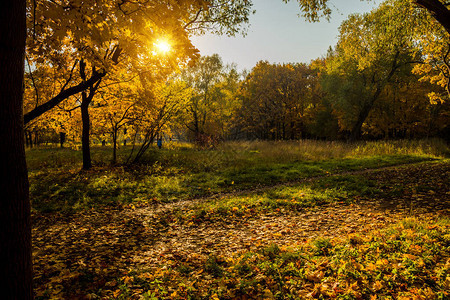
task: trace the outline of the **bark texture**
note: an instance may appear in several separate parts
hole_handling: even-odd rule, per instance
[[[0,142],[0,192],[0,283],[1,299],[32,299],[32,270],[31,247],[30,206],[28,191],[28,178],[25,158],[23,120],[23,88],[24,58],[26,31],[25,12],[26,0],[2,0],[0,4]]]

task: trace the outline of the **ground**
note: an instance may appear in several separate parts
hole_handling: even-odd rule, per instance
[[[162,270],[175,269],[191,278],[209,270],[213,277],[217,276],[211,258],[227,260],[242,253],[259,251],[275,245],[281,249],[298,246],[320,238],[330,240],[355,234],[363,236],[409,217],[426,220],[448,217],[450,212],[450,162],[429,162],[335,174],[289,182],[282,186],[292,189],[323,184],[339,184],[339,179],[363,178],[369,182],[375,193],[349,193],[347,198],[306,206],[283,206],[260,209],[256,206],[234,207],[222,214],[204,204],[220,202],[233,197],[267,193],[281,186],[259,188],[202,198],[166,203],[155,203],[149,202],[119,207],[104,207],[72,214],[50,213],[33,213],[33,230],[34,282],[37,298],[139,298],[150,285],[136,281],[131,274],[157,274]],[[165,295],[169,298],[178,298],[177,294],[169,289]],[[274,297],[270,290],[264,290],[264,298]],[[312,292],[305,297],[313,298],[318,295]],[[209,298],[216,298],[218,294],[209,294]],[[200,208],[204,209],[202,213],[196,213]]]

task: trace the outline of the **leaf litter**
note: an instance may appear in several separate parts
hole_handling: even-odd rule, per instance
[[[375,195],[354,197],[350,203],[337,202],[294,210],[282,208],[247,214],[229,214],[210,220],[185,220],[173,214],[174,210],[185,212],[195,207],[196,200],[170,204],[141,203],[124,207],[107,207],[83,211],[73,215],[54,214],[33,214],[33,240],[34,282],[37,299],[48,299],[143,298],[152,296],[164,298],[184,298],[191,285],[190,293],[200,298],[233,298],[233,288],[222,282],[222,289],[207,290],[216,277],[221,278],[225,266],[230,265],[241,255],[257,252],[275,246],[281,249],[294,249],[318,240],[330,241],[355,235],[368,236],[405,218],[414,217],[427,221],[450,216],[450,163],[433,164],[423,164],[364,171],[364,177],[374,181],[381,192]],[[314,284],[321,283],[325,278],[320,269],[304,275],[312,284],[302,292],[295,292],[298,297],[313,298],[321,295],[321,289]],[[263,288],[257,293],[253,290],[248,290],[239,297],[275,298],[270,289]],[[177,270],[178,277],[186,280],[178,282],[176,288],[171,285],[176,281],[170,281],[171,270]],[[371,288],[382,291],[385,281],[374,281]],[[271,286],[270,281],[265,280],[267,287]],[[259,277],[268,275],[259,273]],[[418,294],[428,292],[420,290]]]

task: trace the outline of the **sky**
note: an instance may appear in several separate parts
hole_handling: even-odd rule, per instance
[[[330,0],[330,6],[333,12],[329,23],[324,18],[321,22],[310,23],[300,16],[298,3],[294,0],[286,4],[281,0],[253,0],[253,8],[257,12],[250,16],[250,26],[245,37],[240,36],[232,37],[211,35],[209,34],[193,38],[193,43],[200,51],[200,55],[211,55],[215,53],[219,54],[225,64],[236,63],[239,70],[251,70],[259,60],[266,60],[272,63],[279,63],[298,62],[309,63],[311,60],[325,55],[329,46],[334,46],[337,42],[339,24],[350,14],[368,12],[381,2],[380,0],[373,1],[345,0]]]

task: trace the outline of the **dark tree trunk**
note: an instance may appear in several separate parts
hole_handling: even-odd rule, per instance
[[[114,127],[112,136],[113,140],[113,157],[112,162],[115,164],[117,161],[117,152],[116,154],[117,146],[117,141],[118,129]]]
[[[365,103],[360,111],[356,122],[351,131],[350,136],[350,140],[355,141],[361,139],[361,131],[363,123],[364,123],[373,107],[375,103],[381,94],[386,84],[390,82],[399,66],[398,64],[398,60],[400,53],[398,49],[393,58],[392,65],[390,70],[386,78],[381,82],[376,85],[376,89],[374,93],[371,98]]]
[[[358,117],[350,133],[350,140],[352,141],[356,141],[360,139],[361,139],[362,133],[362,126],[367,118],[372,109],[374,104],[380,95],[382,91],[382,87],[378,87],[371,99],[363,105],[358,115]]]
[[[89,170],[92,166],[91,156],[90,149],[90,128],[89,107],[90,103],[91,103],[96,91],[101,83],[102,77],[89,87],[89,94],[86,93],[86,91],[82,91],[81,115],[82,115],[82,145],[83,167],[84,170]],[[80,76],[84,82],[86,79],[86,74],[85,72],[86,64],[83,59],[80,62]],[[97,74],[95,67],[92,67],[92,74]]]
[[[28,132],[29,143],[31,148],[34,146],[32,132],[30,132],[32,131]]]
[[[350,136],[350,140],[352,141],[356,141],[361,139],[362,133],[362,126],[364,123],[370,112],[371,108],[371,105],[369,109],[369,107],[365,107],[361,110],[355,123],[351,131]]]
[[[89,98],[83,90],[82,95],[81,113],[82,119],[82,147],[83,165],[83,169],[86,170],[91,169],[92,165],[90,150],[90,127],[89,106],[90,102]]]
[[[351,141],[355,141],[360,139],[362,135],[362,126],[372,109],[375,103],[381,94],[382,91],[386,83],[390,80],[393,75],[393,70],[388,77],[385,83],[378,85],[371,99],[366,102],[361,109],[358,115],[356,122],[353,127],[350,134],[350,139]]]
[[[24,55],[26,32],[25,14],[26,0],[2,0],[0,4],[0,101],[1,105],[0,114],[0,188],[1,192],[0,203],[0,290],[2,299],[33,299],[32,286],[31,233],[27,170],[25,158],[23,116],[23,89]]]
[[[290,123],[290,139],[293,140],[295,139],[295,123],[296,122],[292,121]],[[301,134],[300,135],[301,137]]]
[[[63,148],[64,148],[64,144],[66,137],[66,133],[64,132],[60,132],[60,147]]]

